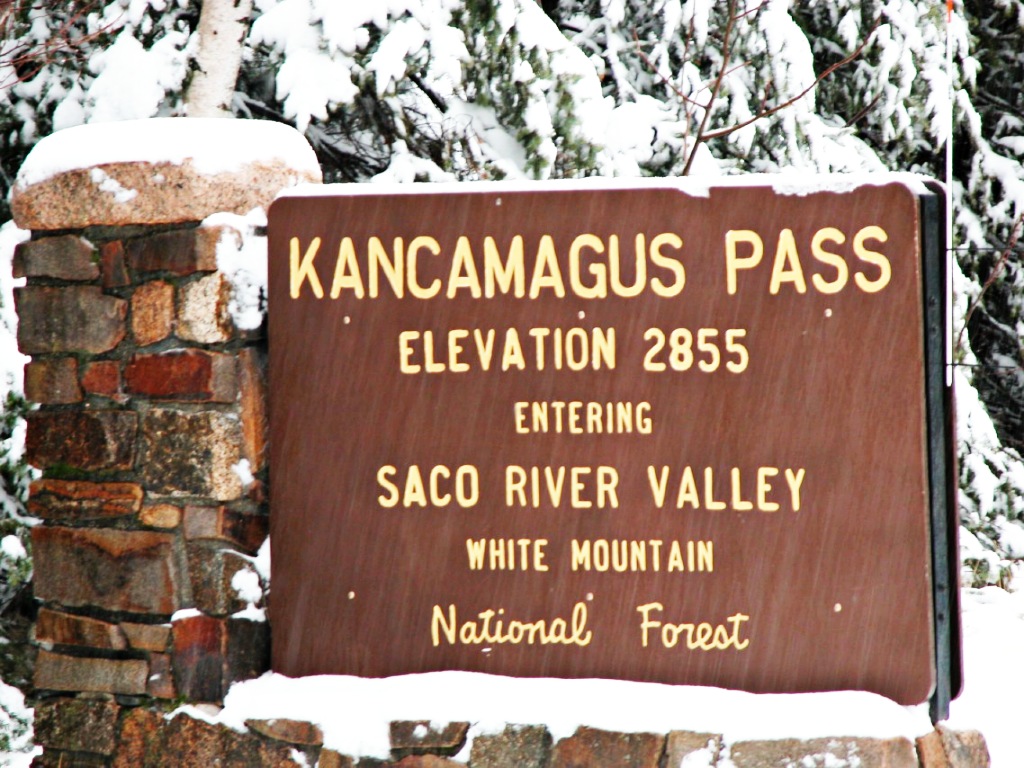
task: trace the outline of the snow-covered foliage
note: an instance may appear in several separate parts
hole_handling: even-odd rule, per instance
[[[24,358],[17,349],[17,319],[14,309],[11,261],[15,246],[29,235],[9,222],[0,228],[0,615],[4,612],[31,579],[32,565],[28,550],[29,532],[24,504],[31,473],[22,460],[24,442],[24,422],[22,417],[28,405],[21,398]],[[0,680],[0,764],[13,764],[18,761],[27,765],[32,736],[32,710],[26,708],[22,693]]]
[[[27,765],[35,751],[32,744],[33,732],[32,720],[34,711],[26,706],[23,692],[0,681],[0,764],[11,766],[16,765]]]
[[[945,142],[954,141],[953,206],[956,215],[957,283],[957,328],[959,435],[964,557],[974,583],[1007,583],[1021,552],[1024,511],[1024,370],[1024,260],[1015,245],[1024,225],[1024,115],[1019,108],[1024,71],[1024,0],[962,0],[947,21],[945,4],[931,0],[492,0],[395,0],[347,4],[322,0],[255,0],[232,110],[235,115],[290,122],[307,134],[330,181],[398,181],[531,177],[905,170],[945,177]],[[197,53],[200,4],[194,0],[66,0],[44,10],[24,0],[8,6],[0,58],[0,159],[7,186],[28,148],[50,131],[79,123],[185,113],[183,97]],[[241,232],[237,244],[223,243],[226,261],[249,241]]]

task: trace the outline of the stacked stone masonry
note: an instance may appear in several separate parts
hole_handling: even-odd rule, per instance
[[[33,358],[26,368],[26,396],[40,406],[27,417],[26,458],[44,473],[30,488],[29,512],[43,522],[33,530],[36,596],[40,606],[36,626],[37,741],[46,748],[39,764],[111,764],[134,719],[125,714],[134,706],[155,714],[174,701],[220,702],[232,682],[261,674],[269,667],[269,633],[266,623],[231,616],[244,608],[230,582],[237,572],[248,567],[267,534],[267,512],[263,489],[265,430],[265,345],[261,333],[236,330],[228,314],[229,285],[215,265],[220,229],[190,223],[171,228],[96,227],[73,233],[39,233],[17,247],[13,271],[27,283],[16,292],[21,350]]]
[[[272,766],[318,766],[322,768],[463,768],[509,768],[678,768],[692,765],[713,768],[980,768],[989,764],[983,739],[976,732],[956,733],[942,727],[913,743],[906,739],[833,738],[808,740],[746,741],[724,746],[721,734],[675,731],[665,735],[649,733],[618,733],[583,727],[568,737],[555,741],[545,727],[508,725],[500,733],[476,736],[467,750],[469,723],[392,722],[390,726],[391,750],[389,759],[355,758],[324,746],[324,735],[316,724],[287,720],[248,720],[243,732],[182,714],[170,715],[145,707],[128,707],[109,700],[63,699],[39,704],[36,716],[36,736],[48,745],[37,766],[113,766],[117,768],[156,768],[167,765],[185,768]]]

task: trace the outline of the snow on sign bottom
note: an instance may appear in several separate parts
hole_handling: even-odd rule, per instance
[[[921,242],[923,184],[907,177],[884,177],[861,185],[818,179],[807,189],[775,189],[768,180],[712,187],[676,182],[417,185],[387,188],[347,185],[307,188],[281,196],[270,210],[271,542],[274,567],[271,618],[274,669],[287,675],[344,674],[375,676],[454,669],[522,676],[599,677],[783,692],[862,688],[908,704],[926,700],[936,685]]]

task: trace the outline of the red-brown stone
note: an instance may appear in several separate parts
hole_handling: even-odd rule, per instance
[[[168,650],[171,632],[171,627],[167,624],[142,624],[131,622],[122,622],[120,626],[132,648],[151,651],[164,652]]]
[[[97,410],[64,412],[37,411],[27,414],[26,459],[30,464],[44,469],[58,465],[65,465],[88,471],[117,470],[131,469],[134,463],[137,416],[134,412]]]
[[[351,757],[329,749],[321,749],[317,762],[317,768],[356,768],[356,763]]]
[[[269,631],[266,623],[233,618],[221,619],[199,614],[178,618],[172,625],[174,683],[180,696],[196,701],[219,702],[233,682],[257,677],[269,668]]]
[[[82,521],[135,515],[141,508],[143,493],[142,487],[134,483],[99,483],[50,479],[41,479],[31,483],[28,510],[34,516],[47,520],[73,520]]]
[[[561,740],[556,743],[551,756],[551,768],[658,768],[665,746],[665,737],[648,733],[616,733],[581,726],[572,736]]]
[[[462,768],[463,764],[447,758],[435,755],[415,755],[406,757],[393,764],[397,768]]]
[[[155,768],[162,765],[163,729],[166,722],[161,714],[138,706],[131,710],[123,718],[116,755],[113,764],[114,768]]]
[[[468,722],[450,722],[442,728],[437,728],[429,721],[392,721],[389,726],[390,743],[392,756],[396,759],[410,755],[434,754],[448,756],[456,754],[465,744],[469,726]]]
[[[113,360],[102,360],[88,363],[84,368],[81,378],[81,386],[87,393],[114,398],[120,393],[121,385],[120,363]]]
[[[158,354],[137,354],[126,367],[124,377],[127,392],[156,399],[221,402],[232,402],[236,399],[238,386],[234,356],[226,354],[194,350],[193,351]]]
[[[320,727],[310,722],[287,719],[272,719],[268,720],[256,719],[245,720],[245,725],[251,730],[269,738],[280,741],[307,746],[320,746],[323,742],[323,733]]]
[[[139,515],[140,522],[144,525],[157,528],[168,529],[176,528],[181,523],[182,511],[180,507],[165,503],[159,503],[144,506]]]
[[[156,280],[137,287],[131,299],[131,327],[136,344],[141,347],[155,343],[170,336],[173,330],[175,313],[174,300],[174,287],[165,281]]]
[[[127,646],[124,635],[118,625],[86,617],[59,612],[45,608],[41,608],[37,617],[35,628],[35,638],[37,642],[53,645],[71,645],[113,650],[124,650]]]
[[[25,366],[24,393],[28,400],[43,404],[66,404],[80,402],[82,398],[82,391],[78,382],[78,364],[76,359],[72,357],[33,360]]]
[[[138,659],[124,660],[76,657],[40,650],[36,660],[34,686],[42,690],[99,692],[113,694],[139,695],[145,693],[148,674],[147,662]]]
[[[105,289],[128,286],[131,281],[126,268],[123,242],[119,240],[108,242],[101,246],[100,255],[101,284]]]
[[[249,347],[238,352],[238,366],[244,457],[249,461],[251,472],[259,472],[264,465],[268,426],[265,360],[256,349]]]
[[[224,765],[228,756],[228,737],[230,732],[225,726],[211,724],[179,713],[164,725],[162,760],[159,765],[175,766],[177,768],[203,768]],[[238,759],[242,756],[235,753],[231,762],[236,765],[245,764]]]
[[[16,246],[13,261],[13,277],[47,277],[73,281],[92,281],[99,277],[100,271],[95,258],[95,250],[91,243],[78,236],[72,235],[65,235],[42,238],[23,242]]]
[[[223,506],[212,507],[186,506],[184,512],[183,531],[186,539],[193,540],[207,539],[227,542],[249,554],[255,554],[266,538],[268,526],[267,518],[259,515],[236,512]]]
[[[181,580],[177,570],[173,535],[146,531],[126,531],[103,529],[73,529],[40,525],[32,530],[33,553],[35,561],[35,593],[37,598],[71,607],[91,605],[109,610],[168,615],[180,607]]]
[[[205,243],[195,229],[181,229],[132,239],[126,249],[128,264],[135,273],[170,272],[183,277],[200,271],[212,271],[216,269],[216,257],[213,249],[198,246]]]
[[[128,303],[120,298],[103,294],[99,286],[77,285],[63,287],[41,286],[29,286],[16,289],[15,295],[17,311],[19,316],[18,335],[19,346],[22,352],[33,355],[60,352],[82,352],[97,354],[111,350],[118,345],[126,334],[125,321]]]
[[[180,693],[189,700],[211,702],[220,701],[226,691],[223,682],[224,653],[226,641],[226,620],[203,615],[193,615],[173,621],[172,628],[174,684]]]

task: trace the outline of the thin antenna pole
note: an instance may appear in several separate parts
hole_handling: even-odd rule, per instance
[[[955,359],[953,324],[953,261],[955,257],[953,215],[953,143],[955,123],[954,114],[955,87],[954,80],[952,27],[954,0],[947,0],[946,45],[946,66],[949,83],[949,123],[945,151],[945,182],[947,193],[945,231],[946,257],[946,345],[948,358],[946,362],[946,385],[952,387],[953,367]]]

